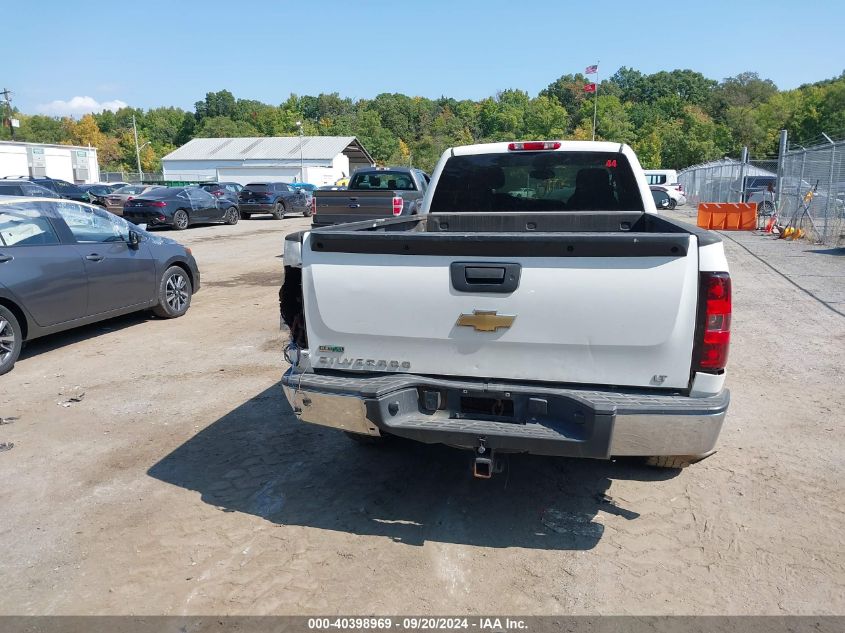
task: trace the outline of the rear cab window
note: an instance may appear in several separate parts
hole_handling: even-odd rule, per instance
[[[412,191],[417,189],[409,173],[404,172],[381,170],[383,171],[356,173],[352,178],[349,185],[349,189],[368,189],[391,190],[405,190]]]
[[[430,208],[430,212],[495,212],[612,210],[643,211],[644,207],[638,184],[625,154],[613,152],[540,152],[515,152],[452,156],[446,162],[435,188]]]

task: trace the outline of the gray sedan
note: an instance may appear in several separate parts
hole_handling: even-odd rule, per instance
[[[161,318],[181,317],[189,308],[192,294],[200,288],[200,275],[196,262],[189,249],[170,239],[150,234],[96,206],[64,200],[0,196],[0,375],[11,370],[20,353],[23,341],[135,311],[150,309]]]

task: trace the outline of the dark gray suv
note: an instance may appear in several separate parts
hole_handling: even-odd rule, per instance
[[[200,271],[189,249],[170,239],[150,234],[124,220],[93,205],[64,200],[0,197],[0,375],[11,370],[20,353],[23,341],[135,311],[150,309],[159,317],[172,318],[181,316],[189,309],[192,294],[200,288]]]

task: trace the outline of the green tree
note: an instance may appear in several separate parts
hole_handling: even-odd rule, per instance
[[[260,136],[257,129],[250,124],[243,121],[235,121],[230,118],[223,116],[216,116],[203,119],[198,125],[195,131],[195,137],[206,138],[243,137],[249,137]]]

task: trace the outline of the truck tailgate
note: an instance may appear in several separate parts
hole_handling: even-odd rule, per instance
[[[395,252],[395,247],[375,252],[339,252],[310,242],[325,239],[309,233],[303,243],[303,284],[308,341],[314,367],[366,372],[381,371],[640,387],[685,388],[689,383],[698,298],[697,236],[673,234],[671,248],[643,247],[648,240],[629,235],[617,243],[607,237],[591,242],[589,235],[582,235],[584,256],[547,255],[541,244],[516,249],[489,247],[483,255],[467,241],[466,255],[454,251],[462,247],[451,244],[449,254]],[[506,291],[477,291],[501,269],[517,276],[516,286]],[[645,236],[658,242],[661,236]]]

